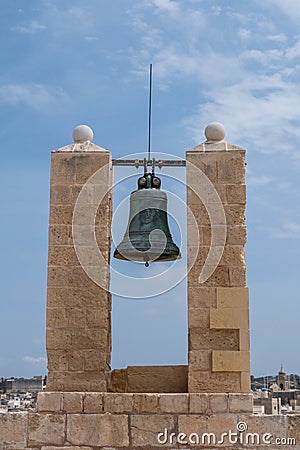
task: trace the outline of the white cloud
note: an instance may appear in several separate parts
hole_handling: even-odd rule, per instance
[[[32,21],[26,25],[18,25],[12,28],[12,31],[17,31],[15,32],[23,33],[32,34],[37,32],[44,31],[47,27],[41,23],[37,21],[34,20]]]
[[[282,33],[278,33],[280,34],[271,35],[267,36],[267,39],[271,41],[282,43],[286,42],[287,41],[287,37],[286,34]]]
[[[300,239],[300,224],[295,222],[287,222],[282,225],[280,229],[271,231],[271,235],[272,237],[278,239]]]
[[[287,58],[292,59],[296,58],[300,56],[300,40],[298,40],[294,45],[290,47],[286,50],[286,54]]]
[[[39,365],[44,367],[46,365],[47,361],[48,360],[44,357],[40,356],[41,357],[35,357],[26,355],[21,359],[26,363],[34,365]]]
[[[45,85],[30,83],[26,84],[18,83],[12,83],[0,86],[0,101],[13,105],[23,104],[38,110],[42,110],[61,103],[65,102],[69,99],[66,94],[62,89],[58,89],[47,87]]]
[[[247,179],[247,184],[252,187],[258,187],[263,186],[272,182],[275,180],[271,177],[266,176],[262,175],[263,176],[248,176]]]

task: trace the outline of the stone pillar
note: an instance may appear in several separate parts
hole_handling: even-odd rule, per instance
[[[47,315],[46,322],[46,342],[48,361],[47,391],[107,391],[111,346],[111,296],[109,292],[109,274],[103,275],[104,282],[101,287],[88,276],[78,259],[78,253],[74,246],[72,227],[74,209],[78,196],[88,179],[101,168],[103,173],[101,189],[108,192],[97,210],[99,202],[97,186],[92,184],[86,189],[79,215],[84,234],[87,230],[96,236],[97,243],[107,263],[109,264],[111,219],[111,198],[112,168],[110,152],[91,143],[93,133],[88,127],[80,126],[74,130],[73,136],[76,143],[52,152],[51,163],[49,236],[48,253]],[[100,271],[98,262],[91,262],[94,249],[87,246],[86,237],[82,235],[81,250],[85,257],[85,264],[98,266],[94,269]],[[96,214],[92,218],[90,213],[94,208]]]
[[[188,313],[189,321],[188,388],[190,392],[250,393],[250,362],[248,289],[246,287],[246,269],[244,255],[244,246],[246,242],[246,231],[244,214],[246,202],[245,175],[245,150],[223,141],[225,130],[221,124],[213,123],[206,128],[206,142],[189,150],[186,154],[187,166],[187,204],[195,217],[200,238],[200,245],[195,262],[188,276]],[[205,280],[199,283],[199,276],[212,244],[212,231],[217,239],[223,228],[226,232],[223,253],[212,274]],[[212,188],[218,193],[226,218],[225,225],[212,224],[211,220],[216,209],[217,198],[201,188],[202,196],[201,201],[192,188],[203,181],[200,177],[196,179],[197,168],[201,170],[212,183]],[[188,223],[188,248],[190,253],[195,243],[193,231],[190,223]],[[212,252],[220,250],[221,246],[219,242]]]

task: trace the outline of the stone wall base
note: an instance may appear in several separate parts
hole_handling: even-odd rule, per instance
[[[283,448],[300,450],[300,415],[255,416],[252,412],[252,394],[146,394],[90,393],[47,392],[38,394],[37,412],[20,412],[0,414],[0,450],[62,450],[133,449],[142,450],[160,448],[180,448],[209,449],[218,448],[233,449],[252,448],[256,450],[266,448]]]

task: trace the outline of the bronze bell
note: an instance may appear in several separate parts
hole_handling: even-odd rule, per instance
[[[150,261],[169,261],[181,258],[179,249],[173,241],[169,228],[167,213],[167,197],[166,193],[160,190],[161,180],[152,173],[146,173],[138,179],[138,189],[130,194],[130,205],[129,222],[123,240],[117,247],[114,253],[114,257],[123,260],[127,260],[144,262],[147,267]]]

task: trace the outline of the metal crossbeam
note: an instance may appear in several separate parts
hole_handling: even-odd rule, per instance
[[[153,165],[159,168],[166,167],[185,167],[186,165],[186,160],[157,160],[153,159],[147,160],[137,159],[139,160],[121,159],[113,159],[112,161],[112,165],[115,166],[135,166],[136,168],[140,167],[151,166],[153,167]]]

